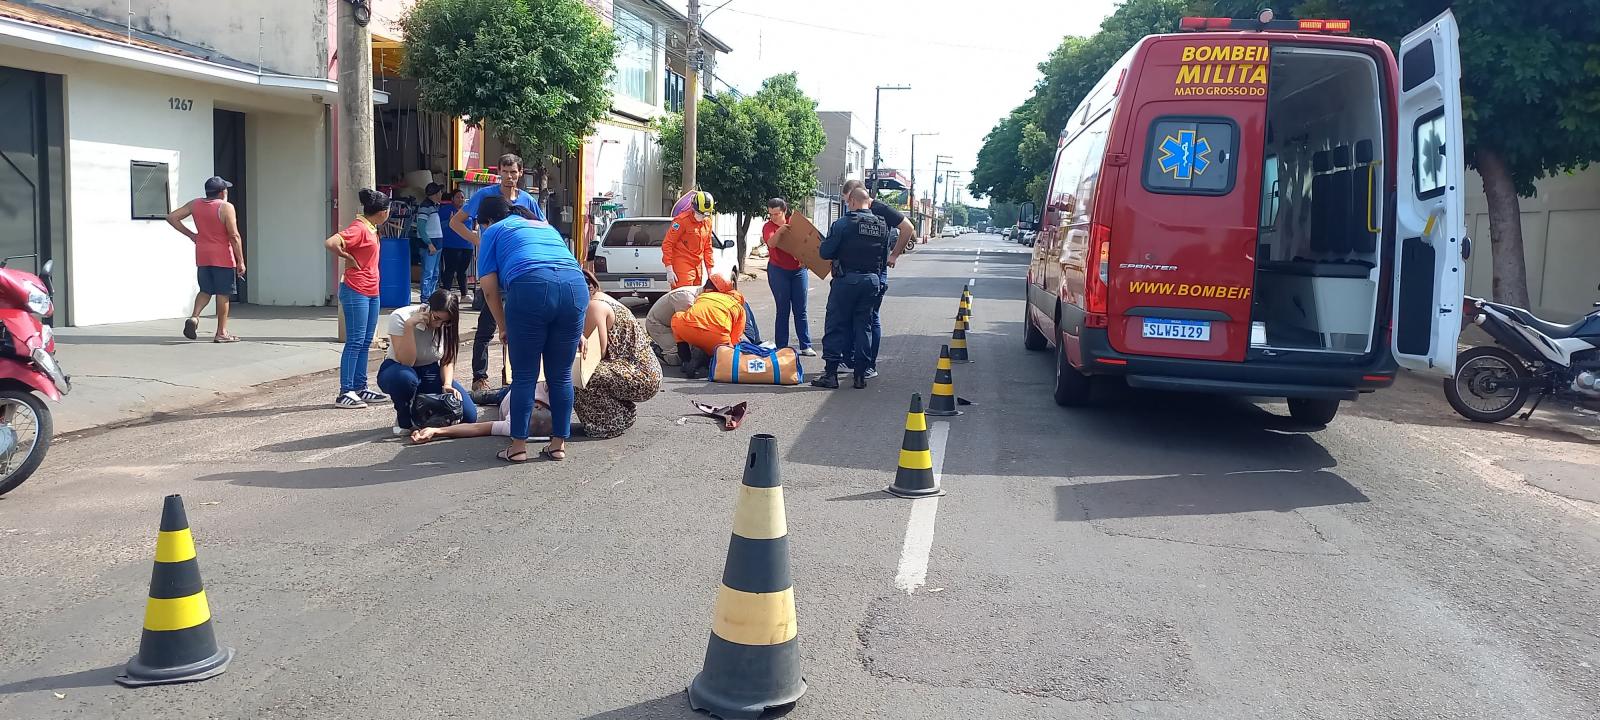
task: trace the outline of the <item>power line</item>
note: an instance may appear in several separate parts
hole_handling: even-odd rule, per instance
[[[905,36],[871,33],[845,28],[817,24],[786,18],[760,14],[738,9],[729,9],[733,13],[826,31],[883,40],[902,40]],[[919,39],[916,44],[998,53],[1004,53],[1032,57],[1037,54],[1014,48],[972,45]]]

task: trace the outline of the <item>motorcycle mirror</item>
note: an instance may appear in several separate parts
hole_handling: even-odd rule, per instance
[[[42,268],[42,273],[44,276],[48,276],[52,274],[53,268],[53,259],[45,262]]]

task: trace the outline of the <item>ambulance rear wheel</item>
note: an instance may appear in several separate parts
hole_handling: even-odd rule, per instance
[[[1030,351],[1038,351],[1045,350],[1047,346],[1047,337],[1035,327],[1031,318],[1031,306],[1024,302],[1024,347]]]
[[[1088,403],[1092,389],[1091,378],[1081,373],[1068,361],[1064,342],[1057,342],[1057,366],[1053,397],[1058,406],[1069,407],[1083,406]]]
[[[1339,410],[1340,400],[1305,398],[1289,398],[1287,402],[1291,417],[1297,422],[1311,426],[1325,426],[1333,420]]]

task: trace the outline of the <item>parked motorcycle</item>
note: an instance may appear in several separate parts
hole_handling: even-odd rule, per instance
[[[1532,396],[1534,405],[1519,417],[1526,421],[1546,397],[1557,396],[1600,401],[1600,309],[1592,312],[1576,322],[1564,325],[1545,321],[1521,308],[1467,296],[1464,307],[1465,315],[1493,338],[1498,345],[1472,348],[1458,355],[1456,376],[1443,382],[1446,396],[1452,407],[1463,416],[1476,422],[1495,423],[1514,416]]]
[[[51,442],[53,426],[50,410],[40,396],[59,402],[70,389],[70,381],[56,360],[53,330],[42,320],[53,315],[54,308],[50,287],[52,262],[45,262],[42,277],[6,266],[12,258],[0,259],[0,496],[16,488],[34,472],[43,460]]]

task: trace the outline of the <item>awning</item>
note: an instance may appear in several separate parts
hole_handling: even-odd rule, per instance
[[[405,53],[405,45],[403,41],[389,38],[373,33],[371,37],[372,66],[374,76],[400,77]]]
[[[143,37],[128,37],[109,32],[92,24],[63,15],[48,12],[35,6],[25,6],[0,1],[0,45],[103,63],[149,72],[231,85],[249,86],[270,95],[330,103],[338,94],[338,83],[331,79],[290,75],[233,66],[198,57]],[[373,90],[374,104],[387,104],[389,94]]]

